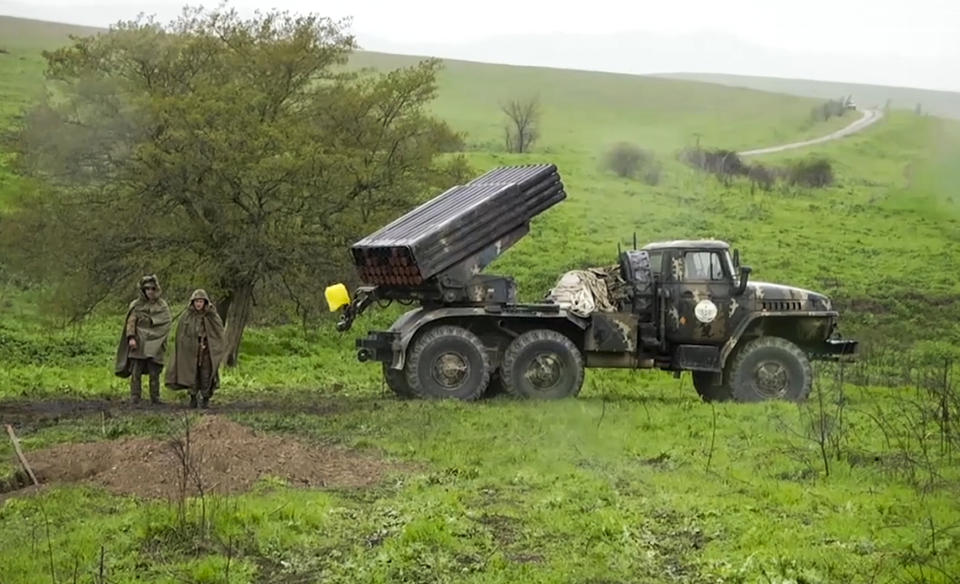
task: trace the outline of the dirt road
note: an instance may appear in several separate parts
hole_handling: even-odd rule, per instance
[[[849,125],[839,130],[827,135],[817,138],[804,141],[769,147],[739,152],[739,156],[749,156],[773,153],[793,149],[805,147],[838,139],[855,133],[861,131],[879,121],[884,116],[880,110],[871,109],[862,111],[862,117]]]

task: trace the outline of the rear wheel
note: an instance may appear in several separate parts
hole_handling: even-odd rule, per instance
[[[573,342],[563,334],[551,330],[541,329],[524,333],[511,342],[506,351],[501,371],[504,388],[512,395],[525,398],[552,399],[564,398],[578,395],[584,378],[584,366],[582,354]]]
[[[743,402],[753,402],[774,399],[780,399],[797,402],[805,400],[809,395],[812,384],[812,368],[806,355],[797,345],[781,337],[764,336],[748,342],[734,357],[727,376],[734,399]]]
[[[490,370],[488,358],[480,339],[468,330],[457,326],[439,326],[422,334],[411,349],[405,368],[405,379],[413,393],[425,398],[454,398],[467,401],[477,400],[484,392],[490,380]]]

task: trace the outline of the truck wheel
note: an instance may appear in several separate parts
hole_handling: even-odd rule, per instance
[[[405,369],[406,381],[413,393],[424,398],[453,398],[469,401],[477,400],[484,392],[489,382],[490,372],[488,358],[480,339],[468,330],[457,326],[439,326],[424,333],[415,343],[409,355]]]
[[[407,399],[416,397],[416,395],[412,390],[407,382],[405,372],[392,369],[387,363],[383,363],[382,366],[384,380],[389,388],[400,398]]]
[[[730,366],[728,377],[734,399],[743,402],[753,402],[774,399],[784,399],[790,401],[803,401],[808,397],[812,384],[812,369],[806,354],[793,343],[780,337],[764,336],[751,341],[738,351]]]
[[[506,351],[501,371],[504,388],[512,395],[524,398],[555,399],[575,396],[579,393],[584,379],[584,367],[583,358],[579,350],[569,338],[562,334],[552,330],[542,329],[525,332],[510,343]]]
[[[694,387],[704,402],[717,402],[726,401],[731,398],[731,393],[727,384],[722,381],[718,384],[714,379],[715,375],[711,372],[699,371],[691,371]]]

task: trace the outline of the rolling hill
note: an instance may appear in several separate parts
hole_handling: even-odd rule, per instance
[[[960,119],[960,93],[913,88],[810,80],[703,73],[665,73],[654,76],[661,78],[704,82],[764,91],[823,99],[835,99],[850,95],[859,106],[882,108],[889,102],[891,108],[897,109],[914,110],[918,103],[924,112],[933,115]]]

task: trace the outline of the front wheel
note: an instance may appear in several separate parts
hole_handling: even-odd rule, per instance
[[[730,400],[730,390],[721,375],[710,372],[702,371],[691,371],[694,387],[704,402],[718,402]]]
[[[812,386],[812,368],[806,355],[796,344],[779,337],[764,336],[748,342],[737,354],[730,365],[727,376],[734,399],[743,402],[753,402],[776,399],[798,402],[803,401],[808,397]]]
[[[574,396],[579,393],[584,379],[584,366],[582,354],[573,342],[563,334],[551,330],[541,329],[524,333],[511,342],[506,351],[501,369],[504,388],[512,395],[524,398],[555,399]]]
[[[383,375],[386,384],[400,399],[407,399],[417,397],[408,384],[405,373],[403,371],[392,369],[388,363],[383,363],[382,367]]]
[[[479,399],[488,386],[490,375],[489,361],[483,345],[479,338],[465,328],[447,325],[437,327],[426,332],[416,341],[409,355],[405,369],[406,381],[412,391],[423,398],[452,398],[468,401]]]

